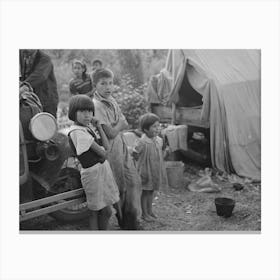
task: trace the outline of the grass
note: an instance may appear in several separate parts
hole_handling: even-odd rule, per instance
[[[244,189],[240,191],[235,191],[230,182],[221,180],[213,176],[211,179],[221,187],[221,192],[217,193],[202,193],[192,192],[187,189],[187,183],[181,185],[176,188],[171,188],[158,192],[154,201],[154,210],[158,217],[156,221],[148,223],[143,221],[142,225],[145,231],[176,232],[186,232],[190,231],[201,232],[222,232],[226,231],[235,232],[255,231],[259,232],[261,229],[261,188],[260,184],[244,184]],[[86,220],[73,223],[63,224],[46,215],[21,223],[21,230],[51,230],[74,231],[88,231],[88,223]],[[236,203],[232,216],[228,218],[221,217],[217,215],[214,203],[214,199],[221,196],[229,197],[234,199]],[[188,182],[199,178],[200,167],[192,164],[186,164],[184,175]],[[119,231],[116,218],[112,216],[110,230]]]
[[[154,204],[155,211],[159,217],[158,221],[152,224],[147,222],[144,226],[146,230],[190,231],[261,231],[261,188],[259,184],[248,184],[244,185],[244,189],[240,191],[235,190],[230,182],[220,180],[212,176],[213,181],[221,187],[221,192],[217,193],[206,193],[192,192],[187,189],[187,184],[179,186],[178,188],[170,188],[159,193],[157,199]],[[236,203],[231,217],[227,218],[221,217],[216,214],[216,210],[214,202],[215,198],[220,196],[234,199]],[[192,165],[188,165],[184,174],[187,179],[195,180],[200,177],[198,176],[199,167],[196,172]]]

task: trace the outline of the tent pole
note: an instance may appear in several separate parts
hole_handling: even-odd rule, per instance
[[[175,103],[172,103],[172,115],[171,124],[174,125],[176,124],[176,107]]]

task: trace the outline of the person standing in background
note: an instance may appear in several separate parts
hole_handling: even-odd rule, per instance
[[[33,49],[21,49],[20,52],[20,81],[23,82],[29,83],[33,89],[34,93],[38,96],[41,102],[43,107],[43,111],[52,114],[56,118],[57,107],[58,103],[58,95],[56,78],[55,77],[53,64],[50,57],[41,50]]]
[[[157,115],[150,113],[145,113],[140,119],[140,127],[143,133],[140,139],[137,139],[135,145],[133,149],[133,155],[137,163],[137,169],[141,177],[142,189],[141,201],[142,213],[142,217],[145,221],[150,222],[156,219],[157,217],[152,208],[154,195],[154,191],[159,191],[160,188],[166,188],[168,184],[166,171],[163,158],[163,140],[159,137],[160,129],[159,117]]]
[[[74,95],[81,94],[85,94],[91,97],[93,96],[93,91],[92,93],[93,88],[91,79],[89,74],[87,74],[87,69],[86,65],[83,61],[75,59],[72,63],[72,69],[74,76],[70,81],[69,84],[69,89],[72,96]]]
[[[102,62],[100,59],[95,59],[94,61],[93,59],[92,66],[92,74],[98,69],[102,68],[103,67],[103,63]]]
[[[96,59],[92,61],[92,70],[90,74],[90,76],[92,81],[93,87],[93,93],[94,93],[96,89],[93,81],[93,76],[96,71],[97,70],[101,68],[103,68],[103,64],[101,60],[100,59]]]

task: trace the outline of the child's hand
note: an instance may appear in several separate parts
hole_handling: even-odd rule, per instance
[[[91,122],[93,126],[98,127],[100,127],[101,126],[99,120],[95,117],[93,117]]]
[[[171,150],[169,146],[166,146],[166,147],[163,152],[163,158],[165,159],[171,154]]]
[[[137,160],[138,162],[139,157],[139,153],[134,149],[132,149],[132,156],[136,162]]]

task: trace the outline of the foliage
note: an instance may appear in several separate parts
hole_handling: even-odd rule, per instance
[[[130,70],[126,68],[128,63],[123,63],[124,57],[124,52],[116,49],[44,49],[43,51],[47,53],[51,58],[54,65],[54,69],[57,81],[59,93],[63,87],[68,86],[69,82],[73,75],[71,63],[74,58],[80,59],[85,61],[89,74],[91,71],[91,64],[94,59],[99,59],[103,61],[103,66],[109,68],[114,72],[117,85],[123,74],[127,73],[132,74]],[[134,65],[142,64],[143,78],[144,83],[148,81],[152,75],[157,74],[164,67],[167,53],[167,50],[161,49],[156,50],[142,49],[131,50],[133,55],[130,59],[135,60]],[[139,58],[141,58],[141,63],[139,62]]]
[[[119,105],[131,128],[137,128],[140,116],[147,112],[148,105],[144,97],[144,92],[146,88],[146,84],[141,85],[136,87],[132,85],[136,84],[135,83],[132,77],[129,74],[122,76],[119,86],[115,86],[115,90],[112,96],[115,98]]]
[[[134,79],[130,82],[133,82],[135,87],[139,86],[139,85],[143,84],[144,80],[143,65],[142,52],[138,50],[126,49],[122,49],[117,52],[121,69],[121,74],[123,75],[128,74]]]
[[[61,110],[60,114],[64,115],[67,109],[70,96],[69,89],[69,82],[73,76],[71,63],[74,58],[80,59],[86,62],[88,73],[91,73],[91,64],[94,59],[99,59],[103,61],[103,66],[111,69],[114,73],[115,90],[113,95],[116,99],[128,121],[128,122],[133,129],[138,125],[138,118],[147,111],[147,104],[144,97],[144,91],[147,83],[152,75],[157,74],[164,67],[167,53],[167,50],[152,50],[146,49],[128,50],[106,49],[45,49],[44,51],[50,56],[54,65],[54,69],[57,82],[60,102],[59,106]]]

